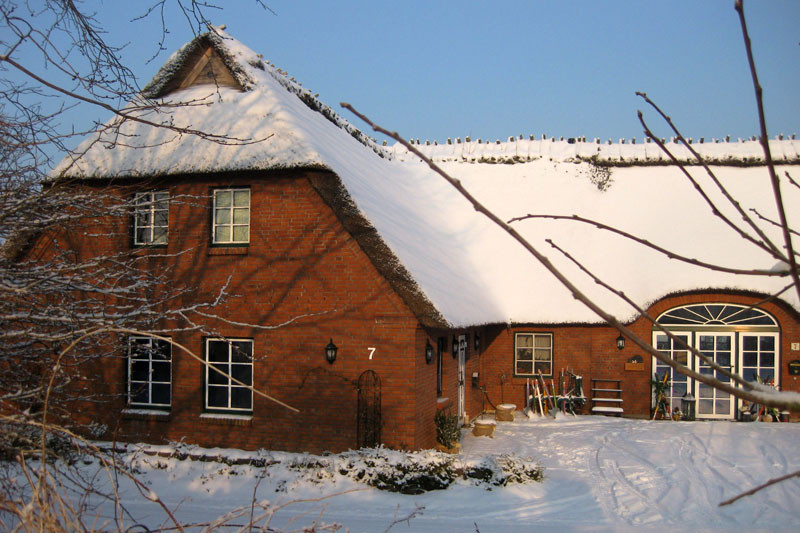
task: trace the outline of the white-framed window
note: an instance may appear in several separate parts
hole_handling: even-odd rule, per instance
[[[128,404],[133,407],[157,408],[162,409],[170,407],[171,403],[172,359],[172,346],[169,342],[151,337],[139,336],[133,336],[128,338]]]
[[[553,337],[551,333],[515,333],[515,340],[514,369],[515,375],[526,376],[538,375],[540,371],[544,375],[552,375],[553,349]]]
[[[134,245],[163,245],[167,243],[168,235],[169,209],[169,193],[165,190],[136,193],[134,200]]]
[[[209,364],[205,366],[206,382],[205,408],[215,410],[252,411],[253,357],[253,341],[249,339],[206,339],[206,360]]]
[[[250,188],[229,188],[227,189],[217,189],[213,191],[213,209],[212,242],[216,244],[248,244],[250,239]]]

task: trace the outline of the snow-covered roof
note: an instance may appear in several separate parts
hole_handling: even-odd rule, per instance
[[[247,141],[219,143],[130,120],[78,147],[79,160],[65,159],[54,172],[69,177],[127,177],[284,168],[325,168],[336,173],[358,213],[376,230],[399,269],[452,327],[493,323],[590,323],[599,321],[512,239],[474,210],[451,186],[398,145],[382,149],[245,46],[221,31],[206,37],[232,71],[239,87],[195,86],[164,94],[165,103],[194,102],[161,115],[149,111],[146,118]],[[688,257],[748,269],[772,269],[776,261],[724,226],[676,166],[667,165],[654,143],[610,144],[595,141],[516,138],[498,144],[463,140],[419,146],[505,220],[527,214],[580,215],[638,235]],[[710,271],[669,258],[609,232],[576,221],[539,219],[518,222],[513,225],[577,283],[581,289],[619,318],[634,319],[635,311],[593,281],[546,241],[550,238],[604,281],[618,286],[642,307],[671,292],[704,289],[728,289],[774,293],[787,285],[786,277],[746,276]],[[715,171],[744,206],[771,220],[777,220],[767,170],[758,164],[758,142],[696,142],[692,145],[716,164]],[[169,60],[147,89],[159,97],[190,53],[184,48]],[[799,162],[800,142],[793,140],[771,141],[776,160],[785,165]],[[783,179],[787,210],[797,228],[800,190]],[[714,199],[721,196],[700,167],[690,169]],[[779,232],[770,222],[758,223],[781,246]],[[781,297],[799,311],[800,303],[792,291]],[[723,213],[732,210],[720,200]]]

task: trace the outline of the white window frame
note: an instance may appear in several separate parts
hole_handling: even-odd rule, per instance
[[[132,407],[166,409],[171,408],[172,398],[172,345],[168,342],[148,336],[130,336],[128,340],[127,375],[127,393],[128,405]],[[158,388],[167,387],[169,400],[165,403],[153,401],[154,386]],[[154,366],[166,364],[168,367],[168,379],[154,379],[155,371]],[[147,367],[144,371],[148,374],[144,379],[134,379],[135,370],[134,364]],[[137,393],[137,386],[146,389],[147,401],[135,401],[134,397]],[[134,346],[144,346],[148,348],[147,357],[135,357]],[[167,358],[156,357],[157,354],[163,354]],[[159,352],[158,348],[163,348],[163,352]]]
[[[549,372],[542,372],[543,376],[553,376],[553,333],[529,332],[516,332],[514,338],[514,376],[530,377],[538,375],[538,371],[541,366],[549,365]],[[519,372],[518,367],[519,363],[531,363],[531,373],[523,372]],[[530,346],[520,346],[519,339],[522,337],[530,337],[532,341]],[[536,346],[536,339],[540,337],[549,339],[548,346]],[[546,351],[548,355],[547,359],[537,359],[537,351],[540,355]],[[520,354],[528,351],[530,350],[530,358],[520,358]]]
[[[250,243],[250,216],[251,190],[247,187],[239,187],[237,188],[222,188],[213,190],[212,211],[212,243],[218,245],[241,245]],[[236,205],[237,193],[247,192],[247,205]],[[230,195],[230,205],[219,205],[218,198],[223,193]],[[246,238],[236,238],[235,234],[239,228],[246,228]],[[246,222],[236,222],[237,216],[246,212]],[[227,238],[219,237],[223,230],[227,230]],[[224,217],[228,220],[219,220]]]
[[[154,190],[156,191],[140,192],[135,194],[134,199],[133,236],[135,246],[151,246],[166,245],[168,241],[169,225],[169,192],[165,190]],[[158,219],[164,217],[163,225]],[[156,234],[163,235],[163,239],[158,238]],[[159,230],[163,230],[162,234]]]
[[[232,338],[228,339],[212,338],[207,338],[205,344],[205,375],[205,396],[204,405],[205,409],[215,411],[252,412],[253,408],[253,396],[252,392],[254,367],[253,360],[254,340],[246,338]],[[224,345],[227,354],[225,359],[213,360],[211,355],[212,343],[216,343],[217,348]],[[225,391],[226,402],[211,404],[212,390]],[[249,361],[241,361],[241,357],[236,354],[239,344],[249,345]],[[233,394],[242,395],[247,399],[247,407],[234,406]],[[245,371],[249,367],[249,379],[242,379],[241,371]],[[246,385],[242,386],[231,378],[237,379]],[[224,374],[213,369],[220,369]]]

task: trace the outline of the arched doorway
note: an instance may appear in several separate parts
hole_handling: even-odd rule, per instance
[[[780,359],[780,325],[772,315],[760,309],[737,304],[717,303],[701,303],[681,306],[670,309],[658,316],[657,323],[687,345],[693,347],[718,364],[740,375],[747,381],[760,381],[776,384]],[[667,373],[670,380],[668,395],[671,410],[680,405],[680,401],[684,394],[691,392],[696,400],[696,413],[698,418],[721,419],[734,418],[739,407],[733,396],[686,377],[653,357],[653,372],[659,378]],[[653,347],[674,360],[702,374],[715,374],[720,381],[728,382],[729,378],[714,370],[698,357],[692,357],[680,342],[673,341],[659,329],[653,328]]]

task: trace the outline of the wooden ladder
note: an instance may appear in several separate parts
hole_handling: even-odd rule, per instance
[[[592,405],[591,412],[595,414],[612,415],[619,416],[623,413],[621,380],[613,379],[592,379],[592,384],[591,395]]]

